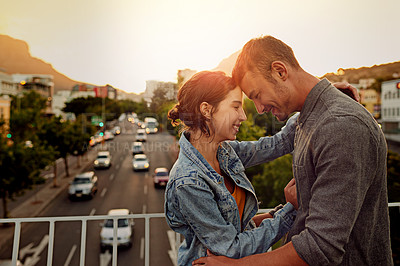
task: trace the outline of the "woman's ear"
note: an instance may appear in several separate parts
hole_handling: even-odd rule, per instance
[[[277,79],[280,79],[284,81],[288,78],[288,70],[285,64],[286,63],[284,63],[280,61],[275,61],[271,63],[271,69],[273,76],[274,74]]]
[[[202,115],[208,119],[211,119],[211,110],[212,106],[208,103],[206,102],[202,102],[200,105],[200,111]]]

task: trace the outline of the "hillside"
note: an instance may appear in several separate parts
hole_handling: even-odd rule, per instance
[[[389,80],[394,78],[398,78],[400,75],[400,61],[396,62],[372,66],[370,67],[354,68],[344,69],[340,69],[335,73],[328,73],[323,76],[330,80],[332,82],[342,81],[345,80],[350,83],[358,83],[360,79],[373,78],[379,80]]]
[[[48,74],[53,75],[54,79],[55,87],[54,92],[61,90],[72,90],[72,87],[78,83],[82,83],[73,80],[55,70],[52,65],[40,59],[31,56],[28,44],[21,40],[15,39],[9,36],[5,35],[0,35],[0,68],[5,72],[9,74],[13,74],[17,73],[24,74]]]

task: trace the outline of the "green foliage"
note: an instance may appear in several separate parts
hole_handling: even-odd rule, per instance
[[[95,116],[102,116],[104,110],[106,121],[110,121],[118,118],[120,114],[130,112],[142,113],[147,111],[146,103],[143,101],[139,103],[128,100],[122,100],[122,101],[105,98],[106,99],[95,97],[79,97],[65,104],[65,106],[62,110],[65,112],[69,112],[74,113],[76,117],[84,115],[88,117]]]
[[[254,175],[252,182],[255,188],[258,199],[261,203],[260,207],[263,208],[272,207],[285,202],[284,189],[288,182],[293,178],[292,167],[292,155],[289,154],[264,164],[262,168],[262,171]]]
[[[46,99],[42,97],[37,93],[33,91],[24,94],[22,97],[13,96],[11,104],[10,125],[10,131],[12,134],[14,142],[20,142],[33,139],[38,125],[41,121],[41,115],[42,111],[46,106]]]
[[[8,199],[12,199],[16,196],[23,194],[27,189],[31,189],[33,185],[38,184],[44,181],[40,175],[41,170],[46,166],[51,163],[54,158],[54,150],[50,147],[47,148],[36,143],[31,147],[27,147],[24,142],[19,142],[9,143],[0,133],[0,174],[0,197],[3,201],[3,205],[5,206],[3,216],[4,218],[8,217],[7,202]]]

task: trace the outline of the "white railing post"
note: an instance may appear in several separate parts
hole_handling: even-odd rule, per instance
[[[85,258],[86,240],[87,222],[87,220],[86,219],[82,219],[81,222],[82,222],[81,229],[81,239],[80,256],[80,266],[85,266]]]
[[[149,252],[150,246],[150,218],[147,216],[145,216],[145,266],[149,266],[150,264],[149,265],[150,250]]]
[[[54,220],[50,220],[49,229],[49,238],[48,247],[47,262],[47,266],[51,266],[52,264],[53,254],[54,240],[55,222]]]
[[[112,266],[117,266],[117,249],[118,237],[117,233],[118,223],[118,218],[113,218],[113,243],[112,262]]]
[[[12,265],[15,266],[17,262],[18,258],[19,247],[20,235],[21,227],[21,223],[20,221],[16,221],[15,223],[14,236],[13,246],[12,257]]]

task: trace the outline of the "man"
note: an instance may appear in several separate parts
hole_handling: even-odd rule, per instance
[[[293,156],[293,170],[296,183],[299,207],[296,219],[287,239],[287,243],[276,250],[235,260],[224,257],[212,256],[195,260],[194,265],[322,265],[393,265],[390,243],[386,177],[386,162],[387,150],[385,138],[377,123],[364,107],[334,88],[326,79],[320,80],[302,69],[297,61],[291,48],[281,41],[269,36],[250,40],[244,47],[236,63],[232,76],[244,92],[255,103],[258,113],[271,112],[281,121],[286,119],[292,112],[301,111],[298,121]]]

